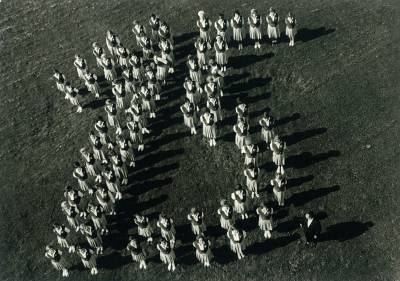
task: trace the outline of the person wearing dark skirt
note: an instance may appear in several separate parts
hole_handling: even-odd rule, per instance
[[[315,216],[313,212],[312,213],[311,211],[306,213],[300,225],[303,231],[305,243],[308,245],[312,245],[315,246],[317,242],[321,232],[321,225],[319,221]]]

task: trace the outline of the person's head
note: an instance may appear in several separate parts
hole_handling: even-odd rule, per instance
[[[198,13],[198,17],[202,19],[203,17],[204,19],[205,14],[206,13],[202,10],[201,9]]]
[[[209,114],[210,112],[209,108],[206,107],[204,110],[204,112]]]
[[[219,19],[224,19],[224,14],[222,13],[219,14]]]
[[[308,211],[307,213],[306,211],[305,218],[309,220],[311,219],[315,219],[313,218],[315,217],[313,212],[312,211]]]
[[[256,16],[257,14],[257,10],[255,9],[251,9],[251,14],[252,16]]]
[[[272,7],[270,7],[269,10],[270,13],[275,13],[275,9]]]
[[[134,246],[138,245],[137,244],[137,240],[132,236],[130,236],[129,239],[129,243]]]
[[[236,17],[240,16],[240,13],[237,9],[234,13],[235,18]]]
[[[75,167],[73,168],[77,168],[81,167],[80,163],[78,162],[74,162],[73,166]]]
[[[197,213],[197,208],[196,207],[192,207],[191,209],[191,213]]]
[[[222,37],[219,35],[216,36],[216,41],[219,42],[221,42],[222,41]]]
[[[242,186],[239,182],[237,185],[236,183],[235,190],[242,190]]]

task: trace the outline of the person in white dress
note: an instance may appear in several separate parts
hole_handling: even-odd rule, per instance
[[[231,226],[228,231],[227,233],[227,237],[229,238],[231,250],[236,254],[239,260],[243,258],[245,256],[243,252],[244,244],[244,240],[246,236],[246,232],[235,227],[236,226]]]
[[[62,271],[62,275],[63,277],[67,277],[69,276],[69,272],[66,266],[66,263],[63,257],[63,252],[50,245],[46,245],[45,257],[50,260],[54,268],[58,271]]]
[[[275,10],[275,9],[271,7],[267,16],[266,15],[266,20],[268,24],[267,31],[268,36],[272,43],[272,44],[276,44],[278,39],[280,38],[279,17],[279,16]]]
[[[262,19],[261,17],[255,9],[252,9],[249,18],[248,16],[249,33],[250,37],[254,42],[254,48],[256,49],[260,49],[261,47],[260,40],[261,42],[262,36],[261,29],[262,23]]]
[[[293,47],[295,43],[295,37],[297,33],[297,20],[295,16],[290,11],[285,18],[286,30],[286,36],[290,37],[289,38],[289,46]]]
[[[202,10],[198,12],[198,18],[196,23],[198,28],[199,28],[200,34],[200,38],[201,38],[205,41],[210,43],[211,41],[211,35],[210,37],[212,22],[205,16],[205,12]]]
[[[287,180],[285,176],[278,172],[277,172],[274,179],[272,179],[270,183],[273,188],[273,193],[276,200],[277,200],[278,206],[284,206],[285,198],[285,194],[287,186]]]
[[[264,237],[269,240],[272,236],[273,224],[273,208],[268,206],[268,204],[264,202],[262,202],[258,208],[257,207],[256,212],[259,216],[258,223],[259,228],[264,232]]]
[[[233,18],[231,19],[230,24],[232,28],[233,34],[233,40],[237,43],[239,51],[243,49],[243,29],[244,21],[243,17],[240,13],[239,11],[235,11],[234,14]]]
[[[277,167],[277,172],[283,174],[285,173],[284,169],[285,161],[285,151],[287,150],[286,145],[286,143],[282,141],[278,135],[274,136],[274,141],[270,143],[270,148],[273,153],[272,158],[272,160]]]
[[[242,220],[248,218],[247,207],[248,209],[248,199],[246,190],[240,184],[236,184],[235,191],[231,193],[231,199],[232,199],[234,203],[234,207],[233,208],[235,212],[239,215],[240,215]]]
[[[196,257],[200,262],[202,264],[206,267],[210,267],[210,262],[212,258],[212,253],[210,248],[211,244],[210,240],[206,238],[203,234],[199,234],[193,244],[193,246],[196,250]]]

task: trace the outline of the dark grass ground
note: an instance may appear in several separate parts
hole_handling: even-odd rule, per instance
[[[254,6],[264,13],[272,3],[282,15],[290,9],[297,15],[301,27],[297,45],[289,50],[285,42],[273,48],[263,46],[262,54],[257,56],[249,46],[241,55],[233,49],[227,96],[222,100],[226,118],[216,148],[210,149],[199,136],[191,137],[185,129],[178,110],[183,94],[180,84],[185,66],[178,66],[177,82],[168,86],[157,120],[152,127],[154,134],[146,140],[148,144],[145,153],[139,156],[138,169],[131,174],[131,182],[119,207],[119,217],[112,222],[113,233],[106,241],[108,246],[103,257],[99,259],[100,274],[93,278],[83,271],[76,257],[68,260],[73,268],[70,280],[154,280],[158,278],[176,280],[399,280],[399,273],[399,143],[399,98],[398,94],[399,38],[399,3],[395,1],[224,1],[48,1],[17,1],[3,0],[0,4],[0,55],[1,147],[0,280],[61,280],[44,256],[44,245],[54,239],[50,223],[64,220],[59,207],[65,183],[73,183],[71,163],[79,157],[78,149],[87,142],[87,133],[95,118],[103,110],[90,103],[81,115],[75,114],[59,93],[50,78],[54,66],[78,83],[73,63],[73,54],[80,53],[94,66],[89,44],[95,40],[104,44],[106,30],[111,29],[118,33],[125,44],[132,48],[134,43],[130,30],[132,19],[145,20],[152,10],[167,20],[176,34],[178,63],[190,52],[195,24],[194,15],[201,7],[214,19],[219,11],[230,15],[235,8],[247,13]],[[229,251],[227,240],[219,229],[216,214],[219,198],[228,196],[236,182],[242,181],[243,160],[233,144],[232,113],[237,95],[245,97],[250,105],[254,136],[258,137],[259,130],[256,121],[267,106],[278,120],[278,129],[289,144],[287,173],[290,177],[287,206],[277,212],[277,225],[273,240],[265,242],[256,226],[254,215],[242,226],[249,231],[247,257],[237,262]],[[174,217],[178,225],[177,271],[171,275],[160,263],[156,252],[152,249],[148,272],[139,271],[129,258],[121,256],[121,250],[133,228],[131,216],[136,210],[155,217],[162,210]],[[193,205],[205,210],[216,257],[212,269],[204,270],[195,260],[186,214]],[[321,218],[323,227],[322,242],[314,249],[309,249],[298,243],[297,216],[310,209],[315,210]],[[262,167],[261,183],[264,188],[274,172],[269,153],[263,153],[260,160]],[[264,189],[263,198],[271,198],[270,192]]]

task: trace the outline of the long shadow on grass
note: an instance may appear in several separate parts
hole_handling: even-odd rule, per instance
[[[320,241],[337,241],[342,242],[353,239],[361,235],[367,231],[374,226],[374,223],[370,221],[365,222],[355,221],[346,221],[348,222],[343,222],[332,225],[327,227],[326,232],[323,232],[320,237]]]
[[[340,155],[340,151],[336,150],[332,150],[323,153],[313,154],[310,152],[304,152],[298,155],[289,156],[286,161],[286,166],[288,167],[292,167],[296,169],[299,169],[304,168],[317,163],[321,162],[330,158],[337,157],[341,156]]]
[[[177,45],[178,45],[188,40],[194,39],[198,34],[197,32],[188,32],[186,33],[182,33],[178,35],[174,36],[174,44]]]
[[[288,146],[293,145],[299,142],[312,137],[323,134],[327,132],[327,128],[326,128],[322,127],[324,128],[319,128],[306,130],[301,132],[296,132],[292,134],[287,136],[283,136],[282,138],[286,143]]]
[[[137,171],[143,168],[150,167],[157,163],[158,163],[170,158],[174,158],[176,156],[181,155],[185,152],[183,148],[179,148],[177,149],[163,150],[155,152],[156,153],[150,153],[145,156],[141,159],[136,161],[136,163],[138,167]]]
[[[299,29],[297,34],[296,36],[297,40],[304,42],[307,42],[318,38],[332,33],[336,31],[334,30],[336,29],[332,28],[327,29],[324,27],[314,29],[304,28]]]
[[[157,180],[148,180],[144,182],[140,183],[130,184],[132,185],[127,186],[126,190],[124,190],[124,193],[128,193],[132,195],[138,195],[143,194],[150,191],[151,190],[163,187],[164,186],[171,184],[173,181],[171,177],[168,177],[163,179]]]
[[[213,255],[214,253],[214,258],[215,262],[216,262],[223,265],[226,264],[228,264],[237,260],[237,258],[236,254],[233,253],[228,245],[225,244],[221,246],[213,249],[212,248]]]
[[[287,189],[293,188],[294,187],[299,186],[305,183],[313,180],[314,178],[314,176],[313,175],[309,175],[307,176],[295,178],[289,178],[287,181]]]
[[[275,127],[281,126],[293,121],[295,121],[299,119],[301,115],[298,113],[297,113],[292,114],[292,115],[280,118],[275,121]]]
[[[335,186],[323,188],[313,189],[297,193],[292,194],[292,195],[287,201],[289,205],[292,204],[296,207],[302,206],[303,205],[315,199],[323,197],[333,192],[336,192],[340,190],[340,186],[336,185]]]
[[[97,260],[99,269],[116,269],[122,267],[122,266],[132,262],[131,256],[127,255],[122,255],[121,253],[117,252],[112,252],[111,254],[104,256],[100,256]]]
[[[256,77],[243,82],[232,84],[228,87],[225,89],[224,93],[228,93],[226,94],[229,95],[229,93],[234,93],[246,91],[249,91],[256,88],[262,87],[268,84],[273,79],[270,77]]]
[[[275,55],[272,53],[268,53],[260,55],[250,54],[249,54],[238,56],[233,57],[229,58],[229,63],[234,69],[243,68],[249,66],[258,62],[260,62],[273,57]]]
[[[278,248],[284,247],[300,238],[300,235],[296,233],[293,234],[288,236],[280,237],[273,239],[266,240],[262,242],[258,242],[251,245],[247,248],[245,253],[247,253],[253,255],[262,255],[275,249]]]

